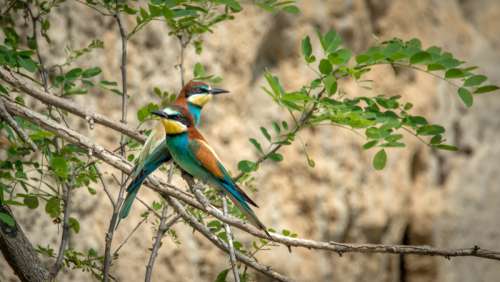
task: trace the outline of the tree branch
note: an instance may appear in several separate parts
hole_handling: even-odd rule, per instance
[[[70,235],[69,218],[69,214],[71,203],[71,192],[70,190],[73,185],[68,185],[65,183],[62,185],[64,190],[63,193],[63,201],[64,205],[63,214],[63,229],[61,237],[61,240],[56,261],[54,264],[50,274],[51,279],[55,279],[57,276],[62,266],[64,257],[64,253],[67,247]]]
[[[161,246],[161,241],[163,237],[166,232],[172,225],[176,223],[180,216],[176,216],[167,223],[167,214],[168,206],[164,204],[157,233],[152,249],[146,269],[145,280],[147,282],[151,281],[151,277],[154,264],[159,250]],[[168,176],[167,183],[170,184],[172,180],[174,169],[174,165],[171,165],[168,172]]]
[[[114,121],[103,115],[95,113],[86,109],[80,105],[74,103],[69,100],[59,97],[52,93],[44,93],[44,89],[29,80],[4,68],[0,68],[0,79],[4,81],[14,88],[45,103],[45,104],[55,106],[87,120],[92,120],[96,123],[115,130],[128,136],[140,142],[145,143],[146,138],[135,130],[121,123]]]
[[[228,242],[229,252],[230,262],[235,282],[240,282],[240,279],[236,263],[235,251],[233,243],[233,235],[230,228],[229,224],[225,223],[224,224]],[[229,200],[224,196],[226,195],[221,195],[223,204],[223,212],[224,216],[227,216],[228,214],[227,200]]]
[[[204,225],[199,222],[185,210],[183,206],[175,199],[167,195],[164,195],[166,200],[187,223],[197,230],[217,247],[225,252],[229,252],[228,246],[216,236]],[[292,281],[291,279],[271,269],[271,267],[263,265],[255,261],[250,258],[239,252],[235,253],[236,258],[245,264],[266,275],[278,281]]]
[[[21,281],[39,282],[44,282],[49,280],[49,270],[42,264],[37,255],[37,253],[19,225],[15,221],[15,227],[8,226],[1,221],[0,222],[0,250],[4,257]],[[15,220],[13,215],[9,208],[0,203],[0,212],[6,214],[7,214]]]
[[[0,101],[0,115],[7,123],[17,134],[21,139],[25,143],[29,145],[33,151],[37,151],[38,150],[37,146],[31,139],[25,131],[21,128],[20,127],[14,119],[9,113],[6,109],[4,103]]]
[[[161,243],[162,239],[167,231],[180,219],[180,215],[175,216],[167,222],[166,220],[167,218],[167,205],[163,209],[161,218],[158,230],[155,239],[153,246],[146,269],[145,281],[147,282],[151,281],[151,277],[154,264],[160,248],[162,244]]]
[[[145,183],[145,185],[162,195],[172,197],[180,200],[188,204],[193,207],[208,213],[218,219],[257,237],[270,240],[274,242],[283,244],[287,246],[314,249],[326,250],[339,253],[345,253],[349,252],[360,253],[374,253],[407,254],[435,256],[441,256],[446,258],[458,256],[470,256],[500,261],[500,252],[484,249],[474,246],[470,248],[452,249],[441,249],[428,246],[395,245],[373,244],[357,244],[317,241],[306,239],[288,237],[274,233],[269,237],[262,231],[243,221],[231,216],[224,216],[222,212],[211,206],[204,207],[195,199],[176,187],[168,184],[151,175]],[[67,128],[45,116],[10,101],[5,98],[0,96],[4,100],[7,110],[12,114],[21,116],[49,131],[69,141],[86,149],[98,158],[118,169],[127,173],[131,172],[132,166],[129,162],[105,149],[101,146],[94,143],[86,137],[72,130]]]
[[[122,170],[120,188],[116,201],[113,206],[113,212],[105,238],[105,251],[103,267],[103,278],[104,282],[109,281],[109,272],[112,260],[111,251],[112,242],[118,219],[119,211],[120,208],[124,199],[124,195],[126,184],[126,178],[124,173]],[[114,17],[118,25],[121,41],[121,52],[122,50],[120,68],[121,72],[122,90],[121,113],[121,123],[125,125],[126,124],[127,108],[127,36],[119,12],[117,5]],[[125,157],[125,136],[122,132],[120,139],[120,153],[122,157]]]

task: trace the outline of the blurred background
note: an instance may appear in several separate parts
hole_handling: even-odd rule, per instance
[[[447,127],[447,140],[461,148],[459,152],[435,152],[409,135],[407,149],[390,149],[388,165],[382,172],[375,171],[371,164],[373,152],[361,150],[365,139],[340,127],[325,127],[303,131],[300,136],[317,167],[309,168],[300,142],[283,149],[284,161],[279,163],[266,162],[255,176],[253,197],[260,206],[256,213],[270,228],[294,230],[301,237],[324,241],[396,244],[422,244],[445,248],[480,247],[500,250],[500,184],[500,148],[496,143],[500,137],[500,100],[496,93],[475,98],[473,107],[467,110],[458,99],[452,86],[431,76],[406,70],[396,73],[389,67],[378,67],[370,76],[375,82],[371,92],[350,81],[342,85],[348,96],[385,94],[403,96],[402,101],[413,101],[415,112]],[[224,77],[220,86],[230,90],[232,94],[217,98],[205,108],[201,129],[230,170],[236,173],[238,161],[258,157],[248,141],[250,137],[260,138],[259,127],[287,117],[287,113],[275,106],[261,88],[265,84],[263,74],[266,69],[277,75],[287,89],[296,89],[315,76],[305,65],[300,54],[300,40],[307,35],[314,37],[315,28],[325,31],[333,27],[341,34],[347,46],[355,51],[364,51],[372,44],[396,37],[408,40],[414,37],[421,39],[424,47],[437,45],[476,66],[496,84],[500,83],[500,2],[496,0],[309,0],[299,2],[301,15],[269,14],[248,4],[235,20],[219,25],[205,42],[204,52],[197,56],[192,48],[187,51],[185,64],[189,79],[195,62],[202,62],[209,72]],[[258,254],[259,261],[299,281],[498,281],[500,274],[499,262],[473,258],[451,258],[389,255],[345,254],[341,257],[334,253],[296,248],[290,252],[282,246]],[[167,28],[160,22],[149,25],[129,42],[128,59],[130,106],[128,121],[131,126],[137,126],[136,110],[150,102],[160,102],[153,92],[154,86],[173,92],[179,91],[180,80],[177,68],[179,49],[176,39],[169,37]],[[93,52],[77,62],[83,66],[100,66],[106,80],[119,80],[120,41],[115,22],[76,2],[68,1],[54,13],[50,33],[53,45],[41,48],[49,64],[65,59],[65,47],[82,48],[96,38],[103,40],[105,49]],[[153,281],[213,281],[218,273],[229,266],[228,257],[182,223],[174,227],[178,235],[179,245],[166,237],[155,267]],[[76,191],[73,198],[73,214],[81,220],[81,231],[70,239],[70,246],[80,249],[104,250],[104,238],[111,214],[110,203],[100,187],[96,185],[97,195],[91,196],[86,190]],[[118,281],[139,281],[143,279],[154,234],[154,227],[149,223],[141,226],[122,250],[111,271]],[[20,209],[16,216],[34,244],[57,246],[61,231],[40,209],[34,212]],[[97,92],[75,100],[83,106],[118,121],[120,117],[120,96]],[[96,142],[110,149],[119,147],[118,133],[96,126],[92,131],[85,121],[74,118],[73,125]],[[136,203],[130,217],[118,229],[114,242],[116,247],[136,225],[144,208]],[[74,271],[60,274],[59,281],[90,281],[94,279],[87,273]],[[0,281],[17,281],[4,259],[0,257]],[[144,188],[139,197],[150,203],[159,196]],[[234,235],[244,243],[250,239],[237,229]],[[105,177],[110,181],[117,171],[108,168]],[[135,19],[127,18],[128,27],[134,26]],[[256,274],[256,281],[266,281],[266,277]],[[177,184],[184,187],[182,180],[176,179]]]

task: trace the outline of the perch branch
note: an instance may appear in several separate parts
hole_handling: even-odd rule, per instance
[[[216,246],[220,249],[226,252],[229,252],[229,247],[209,230],[206,226],[197,221],[192,215],[191,216],[177,200],[165,194],[165,199],[186,222],[201,233],[205,237]],[[236,258],[245,264],[266,275],[277,281],[292,281],[291,279],[271,269],[271,267],[263,265],[250,258],[239,252],[235,253]]]
[[[272,232],[270,238],[262,231],[243,221],[231,216],[224,216],[221,211],[209,205],[205,208],[195,199],[191,197],[173,185],[169,185],[155,177],[150,176],[145,185],[163,196],[170,196],[186,203],[193,207],[208,213],[218,219],[257,237],[265,239],[269,239],[274,242],[283,244],[287,246],[304,248],[325,250],[340,253],[372,253],[405,254],[436,256],[441,256],[447,258],[461,256],[467,256],[476,257],[500,261],[500,252],[485,249],[475,246],[469,248],[451,249],[441,249],[428,246],[395,245],[373,244],[358,244],[316,241],[307,239],[286,237]],[[80,146],[88,150],[98,158],[112,166],[126,173],[131,172],[132,166],[129,162],[105,149],[101,146],[92,142],[91,140],[73,130],[69,129],[45,116],[17,104],[8,100],[4,97],[0,97],[5,103],[7,110],[12,114],[21,116],[48,130],[72,143]]]
[[[235,251],[233,243],[233,235],[230,228],[229,224],[225,223],[224,224],[228,242],[229,252],[230,262],[234,278],[236,282],[240,282],[240,279],[237,267],[236,260]],[[228,216],[227,197],[226,199],[225,195],[221,195],[223,204],[223,212],[224,216]]]

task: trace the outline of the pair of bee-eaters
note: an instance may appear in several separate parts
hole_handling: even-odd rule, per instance
[[[197,128],[200,121],[202,108],[215,95],[229,92],[223,89],[213,88],[202,82],[191,81],[184,86],[174,103],[162,110],[151,112],[160,117],[160,122],[151,133],[138,156],[136,164],[130,176],[131,181],[127,189],[127,194],[120,211],[120,219],[127,217],[130,211],[133,202],[145,178],[162,165],[172,159],[180,168],[195,178],[218,189],[230,197],[233,202],[246,216],[253,225],[267,233],[266,228],[257,217],[249,205],[258,206],[233,180],[214,151],[209,145]]]

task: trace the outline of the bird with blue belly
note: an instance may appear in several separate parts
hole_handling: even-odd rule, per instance
[[[166,146],[172,158],[177,165],[186,172],[195,178],[221,191],[231,199],[234,204],[238,207],[252,224],[268,234],[265,225],[258,218],[250,206],[258,207],[256,203],[236,184],[216,154],[199,131],[195,128],[195,121],[182,107],[176,106],[172,106],[152,113],[162,118],[161,122],[164,127],[166,135]]]

